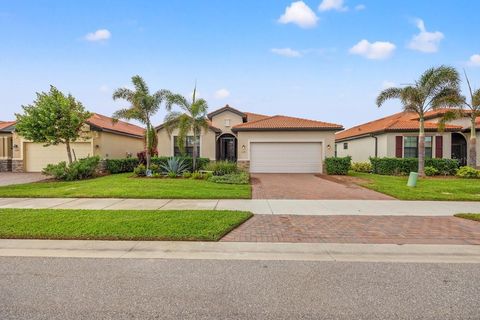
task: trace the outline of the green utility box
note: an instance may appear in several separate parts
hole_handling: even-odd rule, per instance
[[[418,177],[418,173],[416,172],[410,172],[409,178],[407,184],[408,187],[416,187]]]

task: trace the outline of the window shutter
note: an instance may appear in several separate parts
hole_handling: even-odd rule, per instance
[[[438,158],[443,158],[443,136],[436,136],[435,141],[435,157]]]
[[[395,156],[398,158],[402,158],[403,152],[403,136],[396,136],[396,142],[395,149],[396,151]]]

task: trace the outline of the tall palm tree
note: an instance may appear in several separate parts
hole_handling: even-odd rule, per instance
[[[197,168],[196,164],[198,156],[197,151],[199,144],[199,137],[202,129],[208,130],[209,125],[207,119],[207,115],[208,105],[205,99],[196,99],[196,85],[193,92],[192,100],[190,101],[180,94],[172,94],[167,98],[166,107],[168,112],[165,118],[165,129],[171,134],[175,128],[179,130],[177,142],[179,148],[183,153],[185,149],[185,143],[188,135],[191,131],[193,134],[193,139],[194,143],[192,156],[193,164],[193,171]],[[181,110],[181,112],[172,110],[174,105],[178,106]]]
[[[131,78],[134,90],[126,88],[118,88],[113,94],[113,100],[121,99],[126,100],[130,105],[115,112],[113,115],[114,120],[119,121],[117,119],[136,120],[147,126],[146,127],[145,135],[146,143],[146,165],[147,171],[150,167],[151,151],[151,141],[149,132],[152,131],[151,118],[159,110],[162,103],[170,93],[169,91],[163,89],[151,94],[147,85],[143,78],[138,75],[136,75]]]
[[[425,135],[424,116],[428,111],[443,107],[454,107],[458,102],[459,75],[455,68],[447,66],[441,66],[436,68],[431,68],[425,71],[415,83],[404,87],[394,87],[383,90],[378,96],[376,102],[378,107],[382,106],[384,102],[390,99],[400,99],[404,110],[408,112],[415,112],[419,118],[418,160],[418,174],[424,177],[425,149]]]

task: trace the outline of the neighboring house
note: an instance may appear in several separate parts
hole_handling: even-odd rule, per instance
[[[10,171],[12,170],[12,166],[13,144],[13,135],[12,133],[15,125],[15,121],[0,121],[0,172]]]
[[[418,137],[419,123],[417,113],[401,112],[393,115],[356,126],[336,134],[336,153],[338,157],[351,156],[353,162],[363,162],[368,161],[370,157],[389,157],[406,158],[418,156]],[[443,130],[439,130],[439,123],[448,108],[428,112],[425,116],[425,122],[426,140],[425,145],[427,158],[435,158],[458,159],[463,166],[467,163],[470,129],[470,119],[465,117],[447,122]],[[477,133],[477,148],[480,148],[480,133]],[[480,119],[477,119],[477,129],[480,129]],[[480,162],[480,153],[478,153],[476,162]]]
[[[126,122],[120,121],[113,123],[112,118],[95,113],[88,120],[84,129],[85,133],[85,139],[80,139],[72,144],[72,150],[76,159],[92,156],[99,156],[103,159],[112,158],[124,158],[128,156],[136,156],[136,153],[144,150],[144,129],[140,127]],[[11,171],[18,172],[39,172],[49,164],[54,164],[64,161],[68,161],[65,144],[53,145],[45,147],[43,143],[34,143],[24,139],[13,131],[13,150],[11,158]]]
[[[344,129],[341,125],[312,120],[303,119],[279,115],[269,116],[240,111],[227,105],[222,108],[208,114],[209,129],[201,131],[198,155],[213,160],[225,160],[236,161],[242,167],[253,173],[319,173],[323,171],[323,164],[325,157],[330,157],[334,155],[335,132]],[[177,156],[182,154],[177,146],[178,130],[168,133],[164,125],[156,127],[158,138],[159,156]],[[193,133],[187,137],[185,152],[190,155],[193,153]]]

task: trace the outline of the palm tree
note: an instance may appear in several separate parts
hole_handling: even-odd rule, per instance
[[[196,86],[195,86],[192,97],[192,101],[188,101],[185,97],[179,94],[171,94],[167,99],[166,108],[168,112],[165,118],[165,129],[171,134],[175,128],[179,130],[177,142],[179,148],[183,153],[185,150],[185,144],[187,137],[190,132],[193,132],[193,139],[194,143],[192,156],[193,164],[193,170],[196,170],[196,160],[199,155],[197,153],[197,149],[199,145],[199,136],[202,129],[207,130],[209,126],[207,119],[207,115],[208,105],[205,99],[196,99]],[[176,104],[183,112],[174,111],[171,109]]]
[[[425,135],[424,116],[428,111],[443,107],[452,107],[458,104],[459,75],[455,68],[447,66],[442,66],[435,68],[431,68],[425,71],[415,83],[404,87],[394,87],[383,90],[378,96],[376,102],[378,107],[382,106],[384,102],[390,99],[400,99],[404,110],[408,112],[415,112],[419,118],[418,167],[418,172],[419,176],[424,176],[425,148]]]
[[[131,79],[134,86],[134,90],[126,88],[118,88],[113,94],[113,100],[122,99],[130,103],[130,106],[121,109],[115,112],[113,115],[114,120],[118,121],[118,119],[136,120],[147,126],[146,127],[145,135],[146,143],[146,168],[149,169],[151,156],[151,141],[149,132],[152,131],[151,118],[159,109],[162,103],[170,93],[168,90],[159,90],[152,94],[150,94],[148,86],[141,76],[135,75]]]

